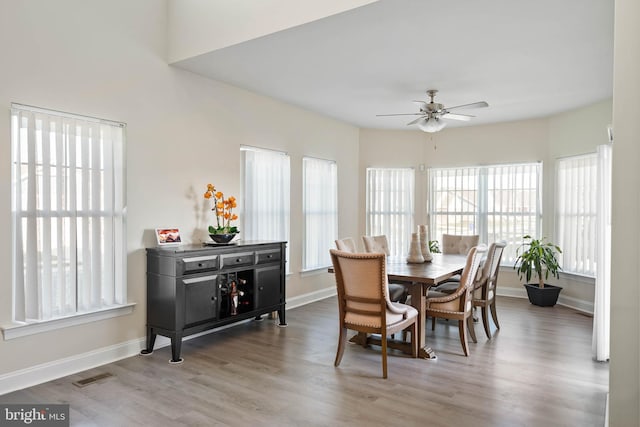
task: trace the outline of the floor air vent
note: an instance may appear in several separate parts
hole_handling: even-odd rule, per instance
[[[113,374],[109,373],[102,373],[88,378],[73,382],[73,386],[74,385],[78,387],[84,387],[100,380],[113,376]]]

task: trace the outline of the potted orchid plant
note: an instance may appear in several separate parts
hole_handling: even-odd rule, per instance
[[[214,211],[216,218],[216,226],[209,225],[208,229],[209,235],[216,243],[229,243],[239,232],[237,227],[231,225],[231,221],[237,220],[238,216],[233,211],[237,206],[236,198],[232,196],[225,199],[223,193],[217,190],[213,184],[208,184],[206,192],[204,194],[204,198],[212,201],[212,206],[211,210]]]

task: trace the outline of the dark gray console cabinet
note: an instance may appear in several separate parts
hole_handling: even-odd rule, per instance
[[[183,337],[203,331],[250,318],[261,319],[262,315],[277,311],[280,325],[285,326],[285,254],[286,242],[241,242],[236,244],[211,246],[191,245],[151,248],[147,248],[147,345],[142,354],[152,353],[157,334],[171,338],[172,362],[177,363],[181,361],[181,342]]]

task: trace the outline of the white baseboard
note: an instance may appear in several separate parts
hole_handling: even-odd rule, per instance
[[[581,300],[573,297],[565,296],[561,293],[558,299],[558,305],[560,305],[568,307],[587,314],[593,315],[593,302]],[[499,296],[503,296],[521,298],[527,299],[527,293],[525,288],[499,287],[496,293]]]
[[[291,309],[295,308],[318,301],[337,295],[336,287],[335,286],[327,288],[290,298],[287,299],[286,305],[287,309]]]
[[[129,357],[139,353],[143,347],[145,340],[144,338],[140,338],[65,358],[56,360],[5,374],[0,376],[0,395],[49,381]]]

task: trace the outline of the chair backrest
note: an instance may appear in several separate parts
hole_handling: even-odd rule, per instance
[[[474,290],[474,284],[477,277],[481,261],[487,250],[486,245],[479,245],[470,249],[467,255],[465,266],[461,275],[460,283],[455,292],[451,294],[446,298],[452,301],[458,301],[457,307],[451,307],[452,310],[456,309],[459,311],[469,311],[472,306],[472,294]]]
[[[336,248],[341,251],[349,252],[353,253],[357,252],[357,249],[356,244],[353,238],[349,237],[341,239],[335,240]]]
[[[483,267],[481,276],[474,285],[476,291],[475,298],[492,300],[495,295],[495,288],[497,284],[497,279],[502,255],[506,246],[506,241],[499,241],[501,242],[492,243],[487,252],[487,256]]]
[[[390,252],[388,242],[386,235],[379,235],[377,236],[362,236],[365,252],[370,253],[383,253],[389,256]]]
[[[442,254],[456,254],[467,255],[471,248],[477,246],[479,242],[479,235],[460,235],[442,234]]]
[[[331,249],[330,253],[334,269],[339,302],[340,316],[347,324],[363,325],[374,328],[379,328],[386,324],[386,305],[390,304],[386,279],[386,268],[385,255],[377,253],[366,254],[345,252]]]

